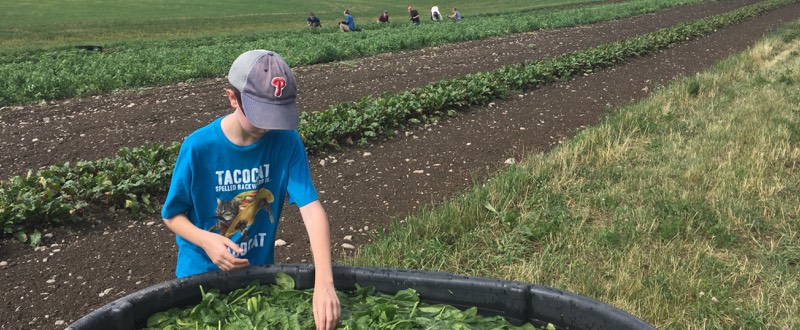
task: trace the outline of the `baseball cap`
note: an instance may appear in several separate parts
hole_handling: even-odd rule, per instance
[[[281,56],[274,52],[266,50],[251,50],[240,55],[233,63],[228,74],[228,81],[241,92],[242,108],[245,115],[252,125],[259,128],[273,130],[293,130],[298,128],[299,116],[295,101],[297,94],[296,79],[291,69]]]

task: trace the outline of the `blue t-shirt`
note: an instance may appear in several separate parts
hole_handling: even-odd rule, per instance
[[[346,15],[345,18],[345,22],[348,26],[351,31],[354,31],[355,29],[354,20],[352,16],[352,15]]]
[[[241,256],[229,249],[234,256],[247,258],[251,265],[274,264],[274,245],[276,231],[287,194],[291,203],[301,207],[319,199],[311,178],[305,148],[297,131],[270,131],[255,143],[247,146],[238,146],[229,141],[221,130],[221,118],[189,135],[182,144],[175,166],[168,194],[162,210],[162,217],[168,219],[183,213],[198,228],[214,232],[228,237],[239,245],[245,251]],[[218,269],[202,249],[177,235],[178,252],[176,276],[183,277]]]
[[[310,23],[320,23],[320,19],[317,17],[316,16],[312,18],[310,15],[308,18],[307,16],[307,21]]]

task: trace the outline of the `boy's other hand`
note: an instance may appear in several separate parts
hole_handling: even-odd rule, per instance
[[[333,285],[315,285],[312,304],[316,327],[317,330],[334,330],[339,321],[341,311],[340,308],[340,303]]]
[[[237,253],[243,253],[244,251],[238,245],[228,238],[215,233],[208,232],[203,238],[203,242],[201,246],[214,264],[222,270],[225,271],[241,268],[249,266],[249,260],[242,258],[236,258],[228,251],[228,247]]]

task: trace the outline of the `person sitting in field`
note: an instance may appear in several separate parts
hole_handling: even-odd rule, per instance
[[[440,21],[442,17],[438,6],[433,6],[431,9],[431,19],[434,21]]]
[[[345,32],[350,32],[355,31],[355,27],[354,20],[348,9],[345,9],[344,13],[343,13],[345,17],[344,21],[341,21],[339,25],[340,29],[340,31]]]
[[[389,23],[389,18],[388,11],[385,10],[378,18],[377,21],[379,23]]]
[[[417,10],[412,8],[412,6],[408,6],[408,11],[411,17],[410,19],[412,23],[412,25],[416,26],[420,24],[420,20],[418,11]]]
[[[312,11],[309,16],[307,18],[307,25],[312,28],[316,28],[321,27],[321,23],[319,18],[315,16],[315,15]]]
[[[458,8],[453,7],[452,10],[452,15],[448,16],[451,19],[456,22],[460,21],[462,18],[461,13],[456,9]]]

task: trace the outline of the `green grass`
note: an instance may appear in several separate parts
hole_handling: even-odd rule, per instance
[[[663,329],[721,328],[726,329],[795,329],[800,326],[800,222],[800,107],[800,22],[796,22],[742,54],[725,61],[708,72],[669,84],[644,101],[614,111],[601,124],[586,130],[549,153],[533,155],[499,174],[484,186],[478,186],[442,206],[412,215],[380,236],[347,264],[436,270],[535,283],[572,291],[617,306]]]
[[[388,10],[392,19],[399,22],[407,22],[406,4],[388,0],[367,0],[336,2],[316,0],[301,1],[259,0],[224,1],[198,0],[149,0],[133,1],[111,0],[24,0],[18,1],[0,0],[0,36],[0,48],[3,52],[26,49],[83,44],[106,44],[133,40],[174,39],[199,37],[246,32],[266,33],[270,30],[305,27],[305,18],[312,10],[321,19],[324,25],[332,26],[343,18],[343,9],[350,8],[358,24],[373,22],[384,9]],[[490,2],[471,0],[458,2],[459,10],[467,16],[595,2],[599,0],[502,0]],[[435,1],[424,0],[413,3],[424,16],[433,4],[439,4],[442,11],[448,15],[450,9]]]

